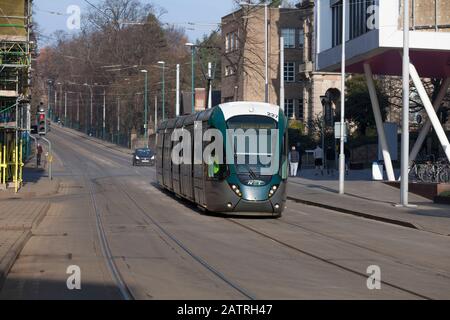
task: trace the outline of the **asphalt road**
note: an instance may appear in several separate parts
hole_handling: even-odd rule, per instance
[[[450,299],[450,238],[434,234],[346,215],[289,201],[282,219],[235,219],[206,215],[194,206],[162,190],[156,185],[154,167],[131,167],[131,157],[54,127],[48,137],[53,141],[56,156],[55,175],[62,181],[59,193],[49,198],[52,203],[50,210],[25,247],[9,274],[0,294],[0,299]],[[68,277],[67,268],[74,265],[81,269],[81,290],[68,290],[66,283]],[[381,289],[369,290],[367,284],[369,266],[378,266],[381,272]]]

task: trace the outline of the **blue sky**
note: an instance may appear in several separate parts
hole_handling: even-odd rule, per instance
[[[161,21],[168,23],[180,23],[180,26],[187,27],[186,32],[192,42],[194,41],[217,27],[209,24],[220,22],[221,17],[231,12],[233,8],[232,0],[154,0],[150,1],[142,0],[143,3],[152,3],[167,10],[167,14],[163,15]],[[69,16],[66,12],[67,8],[71,5],[78,5],[81,9],[81,14],[90,6],[83,0],[35,0],[34,3],[35,14],[34,18],[40,26],[44,35],[50,35],[57,30],[63,30],[69,33],[75,33],[66,27],[66,22]],[[187,22],[192,22],[196,23],[195,27],[184,24]],[[95,5],[100,0],[88,0]],[[190,30],[187,28],[193,28],[196,30]]]

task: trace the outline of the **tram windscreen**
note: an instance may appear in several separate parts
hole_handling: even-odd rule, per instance
[[[278,122],[272,118],[263,116],[247,115],[242,115],[231,118],[227,122],[227,128],[233,132],[233,142],[232,147],[228,150],[233,150],[234,163],[237,175],[244,175],[254,179],[260,178],[262,176],[268,176],[278,172],[279,166],[279,161],[275,162],[277,168],[274,168],[272,162],[276,160],[273,153],[277,149],[272,144],[272,137],[274,133],[278,134]],[[272,168],[274,170],[266,170]]]

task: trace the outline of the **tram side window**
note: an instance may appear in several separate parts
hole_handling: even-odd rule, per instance
[[[207,172],[206,176],[208,180],[221,180],[225,179],[228,175],[228,166],[223,163],[219,163],[224,161],[224,159],[219,159],[218,154],[217,156],[215,150],[210,156],[208,163],[205,163],[205,169]],[[211,141],[203,141],[203,152],[205,152],[205,148],[209,145],[215,143],[215,139],[216,138],[212,137]],[[204,122],[203,127],[205,131],[210,128],[208,122]],[[225,154],[225,147],[222,153],[223,158]]]

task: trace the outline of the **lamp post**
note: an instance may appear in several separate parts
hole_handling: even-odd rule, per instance
[[[345,77],[346,69],[345,71],[346,55],[346,6],[347,0],[342,0],[342,41],[341,64],[341,94],[340,135],[340,144],[339,167],[339,194],[342,195],[345,193],[344,185],[345,181],[345,139],[344,135],[345,133],[344,129],[345,121]]]
[[[162,71],[162,119],[164,122],[165,118],[165,61],[158,61],[158,64],[161,65]]]
[[[195,111],[195,45],[192,43],[186,43],[186,47],[187,46],[191,48],[191,94],[191,109],[192,115]]]
[[[103,115],[102,132],[102,139],[105,140],[106,140],[106,90],[104,87],[103,96]]]
[[[55,107],[57,111],[58,120],[60,120],[61,116],[61,108],[62,100],[61,102],[62,96],[62,90],[61,86],[62,84],[61,82],[57,82],[55,85]],[[60,86],[60,92],[59,103],[58,107],[56,107],[57,105],[57,86]]]
[[[146,146],[148,149],[148,70],[142,69],[144,70],[140,70],[140,72],[144,73],[145,82],[145,86],[144,91],[145,89],[144,98],[144,136],[146,140]]]
[[[86,132],[90,134],[92,129],[93,113],[93,95],[92,86],[86,83],[84,83],[84,87],[85,86],[89,87],[90,91],[90,117],[89,128],[89,132]]]
[[[404,8],[403,19],[403,71],[403,99],[402,122],[402,134],[401,157],[401,206],[408,207],[409,203],[408,195],[409,191],[409,182],[408,178],[409,166],[409,101],[410,91],[409,82],[410,78],[409,69],[410,65],[409,50],[409,0],[404,0],[403,4]]]
[[[51,86],[53,82],[50,80],[48,80],[48,116],[50,120],[51,118],[51,106],[50,102]]]
[[[269,101],[269,95],[268,91],[269,87],[268,72],[268,7],[269,3],[267,1],[263,3],[265,4],[254,4],[243,2],[242,2],[238,5],[243,6],[264,6],[264,27],[265,43],[264,47],[266,48],[264,50],[265,54],[265,102],[268,103]]]
[[[64,107],[64,127],[67,126],[67,90],[64,94],[64,100],[65,98]]]

